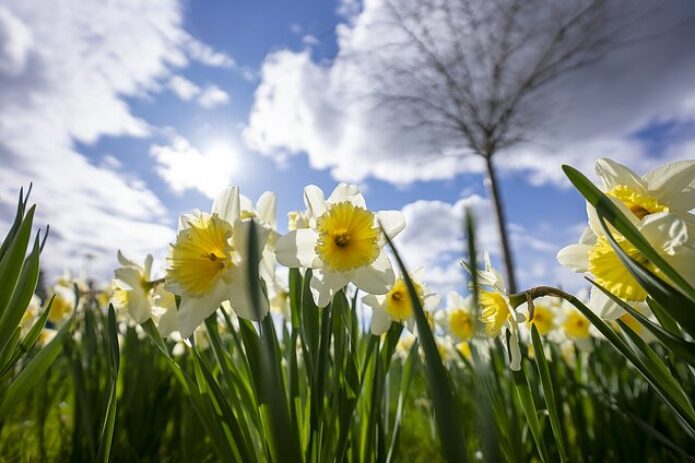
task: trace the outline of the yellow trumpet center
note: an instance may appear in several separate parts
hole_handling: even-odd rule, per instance
[[[576,310],[573,310],[568,314],[566,319],[563,324],[563,328],[567,336],[574,339],[584,339],[589,337],[589,332],[590,324],[589,320]]]
[[[407,286],[403,278],[398,278],[386,296],[385,309],[392,319],[398,321],[403,321],[412,318],[413,314],[413,306]],[[413,282],[418,298],[421,304],[423,303],[423,288],[418,284]]]
[[[474,327],[473,318],[469,312],[463,309],[454,309],[449,316],[449,324],[451,332],[462,341],[466,341],[472,338],[474,334]]]
[[[650,196],[636,191],[624,185],[618,185],[607,192],[607,194],[622,202],[634,215],[641,219],[650,214],[669,211],[669,207],[660,203],[658,200]]]
[[[334,205],[317,219],[316,227],[319,237],[315,250],[329,270],[338,271],[349,271],[370,264],[375,261],[379,254],[379,230],[374,224],[374,214],[366,209],[356,206],[349,202],[342,202]]]
[[[529,326],[531,325],[535,325],[540,335],[544,335],[551,331],[554,325],[554,314],[550,309],[545,306],[541,305],[535,305],[534,308],[533,318],[527,322]]]
[[[646,299],[647,294],[623,264],[605,236],[601,236],[589,252],[589,271],[594,275],[596,282],[620,298],[631,301],[642,301]],[[659,271],[633,246],[624,238],[616,235],[616,240],[622,249],[633,259],[658,275]]]
[[[176,283],[188,294],[194,296],[200,296],[210,291],[224,273],[233,266],[231,255],[233,250],[231,243],[232,229],[230,224],[216,215],[202,214],[190,222],[188,228],[181,231],[171,249],[168,259],[167,278]]]
[[[480,291],[479,298],[481,309],[481,314],[480,319],[484,325],[486,334],[491,337],[496,336],[500,331],[510,316],[510,311],[507,301],[503,295],[498,292],[490,291]]]
[[[60,294],[56,294],[50,307],[48,318],[49,321],[55,324],[60,322],[69,316],[73,308],[72,303]]]

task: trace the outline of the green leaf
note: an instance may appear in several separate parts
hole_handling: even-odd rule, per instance
[[[4,321],[8,306],[13,294],[18,281],[21,275],[28,243],[30,238],[35,206],[32,206],[20,226],[7,251],[0,261],[0,281],[2,281],[2,285],[0,285],[0,315]]]
[[[382,226],[382,232],[396,259],[402,275],[406,283],[414,311],[415,319],[421,344],[425,355],[425,363],[428,386],[433,404],[439,432],[440,439],[444,456],[447,461],[459,463],[467,461],[467,455],[465,449],[465,442],[460,421],[460,416],[452,387],[441,359],[431,330],[413,283],[402,260],[390,238],[384,231]]]

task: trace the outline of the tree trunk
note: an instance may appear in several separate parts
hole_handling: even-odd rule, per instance
[[[514,265],[512,253],[508,235],[501,195],[499,190],[494,166],[492,160],[492,155],[483,156],[485,160],[488,180],[488,186],[489,193],[492,199],[492,205],[496,216],[505,267],[507,282],[507,288],[510,294],[516,292],[516,281],[514,271]]]

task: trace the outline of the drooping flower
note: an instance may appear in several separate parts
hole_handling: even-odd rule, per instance
[[[405,280],[400,276],[385,295],[367,295],[362,298],[363,303],[372,308],[371,331],[373,335],[380,335],[387,332],[392,322],[406,323],[411,332],[415,332],[414,323],[414,307]],[[412,273],[411,277],[418,299],[426,314],[431,313],[440,301],[439,294],[429,292],[421,280],[423,270],[419,268]]]
[[[128,311],[136,323],[143,323],[150,318],[152,305],[152,301],[151,294],[153,286],[151,279],[151,271],[153,259],[152,255],[148,254],[142,266],[127,258],[118,250],[117,257],[121,267],[114,271],[114,281],[115,289],[111,298],[114,308],[118,310]]]
[[[383,295],[387,293],[396,280],[390,261],[383,249],[385,241],[381,235],[380,223],[390,238],[395,237],[405,226],[403,215],[398,211],[373,212],[367,209],[364,198],[356,185],[340,184],[326,200],[322,191],[316,186],[305,187],[305,200],[307,208],[308,228],[297,228],[279,239],[276,248],[276,255],[279,263],[292,268],[309,268],[313,270],[309,288],[318,307],[328,306],[335,293],[351,282],[368,294]]]
[[[567,337],[574,340],[584,340],[590,338],[590,329],[591,325],[588,319],[581,314],[578,310],[572,309],[567,312],[563,324],[562,322],[562,327]]]
[[[260,320],[267,314],[268,306],[265,298],[260,297],[260,307],[254,308],[251,302],[248,277],[248,244],[251,217],[242,218],[238,187],[230,187],[222,192],[215,200],[210,214],[197,211],[180,217],[178,234],[167,259],[166,280],[166,289],[181,298],[177,314],[177,325],[182,338],[188,338],[199,325],[225,301],[229,301],[237,315],[247,319]],[[270,230],[260,222],[255,226],[260,258]]]

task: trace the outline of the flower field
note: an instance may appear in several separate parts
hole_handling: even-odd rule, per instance
[[[587,204],[587,226],[577,241],[557,251],[560,264],[587,277],[586,291],[574,295],[549,285],[511,293],[485,250],[477,246],[475,216],[466,213],[460,269],[470,283],[458,291],[440,295],[425,285],[427,269],[402,260],[393,239],[408,226],[400,211],[372,211],[356,185],[340,184],[330,193],[310,185],[303,192],[306,209],[290,213],[287,234],[278,233],[275,193],[263,193],[255,204],[233,186],[219,193],[208,211],[182,213],[165,262],[137,262],[119,252],[113,281],[107,284],[64,276],[41,291],[39,273],[42,249],[52,246],[49,230],[35,231],[30,191],[20,193],[16,216],[0,248],[0,461],[229,462],[498,462],[695,461],[695,216],[695,161],[672,162],[642,176],[608,158],[596,161],[597,185],[571,166],[563,171]]]

